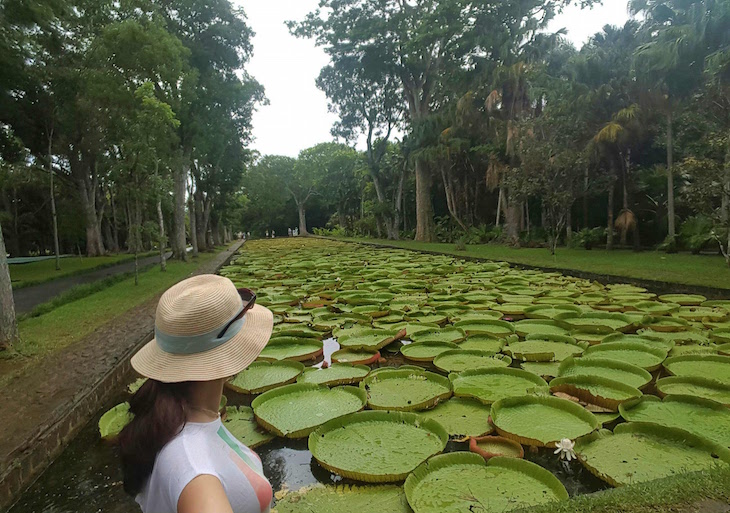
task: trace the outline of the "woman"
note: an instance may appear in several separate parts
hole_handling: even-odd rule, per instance
[[[201,275],[182,281],[164,293],[157,307],[154,340],[144,346],[132,359],[132,366],[138,373],[149,378],[129,402],[134,418],[119,437],[125,490],[135,496],[144,513],[263,513],[269,511],[273,490],[263,473],[261,461],[255,453],[236,440],[222,424],[218,411],[225,379],[243,370],[258,357],[271,335],[274,317],[266,308],[255,305],[256,296],[246,289],[238,290],[228,278],[212,275]]]

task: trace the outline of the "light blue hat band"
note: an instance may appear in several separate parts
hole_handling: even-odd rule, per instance
[[[222,336],[218,338],[218,334],[229,324],[230,320],[224,324],[206,333],[192,336],[179,336],[167,334],[155,327],[155,340],[158,346],[165,352],[172,354],[195,354],[204,352],[218,347],[229,341],[240,332],[246,320],[246,315],[231,324]],[[243,305],[240,310],[231,318],[234,319],[239,315],[243,309]]]

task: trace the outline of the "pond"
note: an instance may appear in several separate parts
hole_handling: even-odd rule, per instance
[[[283,343],[265,359],[276,362],[301,341],[322,345],[313,358],[301,362],[308,367],[330,367],[333,359],[343,358],[339,341],[375,369],[402,367],[408,381],[387,380],[388,369],[362,383],[370,409],[379,407],[378,401],[400,400],[406,389],[423,388],[422,381],[444,382],[449,392],[488,410],[493,403],[490,419],[504,436],[523,442],[526,459],[554,475],[570,496],[708,466],[719,459],[730,462],[730,375],[728,303],[687,295],[657,296],[643,289],[626,285],[606,286],[553,273],[516,270],[502,263],[468,262],[452,258],[307,239],[286,239],[248,243],[238,258],[220,272],[238,285],[256,289],[259,302],[275,312],[275,339]],[[14,513],[57,512],[136,511],[134,501],[123,492],[115,447],[100,440],[96,425],[101,411],[10,511]],[[314,484],[356,484],[324,469],[309,450],[307,440],[278,437],[256,449],[275,490],[296,490]],[[554,452],[554,431],[567,434],[573,427],[560,419],[565,410],[591,424],[576,449],[583,463],[562,461]],[[468,440],[453,433],[443,452],[469,452]],[[228,405],[249,406],[253,397],[227,390]],[[652,447],[661,447],[667,456],[657,463]],[[683,416],[702,418],[702,422],[682,422]],[[426,493],[414,486],[410,498]],[[122,391],[109,407],[124,400]],[[632,458],[638,450],[648,461]],[[510,500],[519,505],[519,489]],[[601,424],[614,431],[596,431]]]

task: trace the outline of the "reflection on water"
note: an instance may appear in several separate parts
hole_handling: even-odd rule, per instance
[[[124,493],[117,452],[113,446],[100,440],[97,429],[98,419],[105,410],[126,399],[122,395],[105,408],[86,426],[61,455],[39,478],[8,513],[127,513],[140,511],[133,499]],[[278,438],[256,450],[262,460],[265,473],[271,482],[274,491],[285,489],[295,490],[319,482],[323,483],[348,482],[320,467],[312,457],[307,448],[307,439],[291,440]],[[552,449],[541,449],[537,451],[526,451],[526,458],[551,471],[564,484],[570,495],[589,493],[606,488],[605,484],[586,471],[578,462],[562,463]],[[325,361],[331,364],[331,354],[340,347],[334,338],[324,340],[324,354],[319,366]],[[400,354],[393,354],[387,349],[381,352],[388,359],[383,365],[394,367],[407,363]],[[231,405],[249,405],[251,397],[225,391]],[[448,442],[445,452],[468,451],[467,442]],[[420,366],[433,370],[431,363]],[[377,363],[372,367],[382,366]]]

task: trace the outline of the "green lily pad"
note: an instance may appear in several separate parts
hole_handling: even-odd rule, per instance
[[[558,370],[561,362],[520,362],[520,368],[543,378],[552,378],[558,376]]]
[[[449,350],[456,350],[460,349],[460,346],[452,342],[427,340],[422,342],[415,342],[402,347],[400,353],[406,358],[413,361],[430,362],[437,356],[442,353]]]
[[[323,425],[309,436],[308,447],[313,456],[322,467],[343,477],[366,482],[396,482],[404,480],[408,474],[429,457],[440,452],[445,448],[448,438],[446,430],[438,423],[429,419],[424,420],[419,415],[411,413],[376,411],[364,411],[329,421]]]
[[[617,420],[621,415],[617,412],[594,412],[593,415],[598,419],[602,426],[609,424]]]
[[[230,381],[226,382],[226,386],[237,392],[245,394],[258,394],[285,384],[293,383],[304,369],[304,365],[299,362],[283,360],[272,362],[262,361],[254,362],[247,368],[232,378]]]
[[[558,372],[557,376],[561,377],[574,376],[594,376],[606,378],[640,389],[646,386],[652,380],[652,376],[649,372],[642,368],[624,361],[614,360],[599,358],[594,359],[576,358],[568,358],[561,363]]]
[[[130,405],[126,402],[117,405],[103,414],[98,423],[99,431],[102,439],[111,440],[118,436],[125,426],[131,422],[134,416],[129,411]]]
[[[395,324],[389,325],[389,329],[398,330],[396,331],[406,330],[405,338],[412,340],[412,336],[420,332],[427,331],[433,329],[437,329],[440,327],[436,324],[429,323],[411,322],[401,322]]]
[[[245,406],[227,407],[225,418],[223,424],[237,440],[252,449],[264,444],[275,438],[273,434],[267,432],[257,424],[252,408]]]
[[[367,401],[370,409],[380,410],[415,411],[430,408],[453,395],[449,379],[434,373],[422,370],[399,369],[389,372],[372,374],[360,382],[360,388],[367,393]]]
[[[696,306],[700,305],[708,299],[702,295],[692,294],[666,294],[664,295],[660,295],[658,299],[666,303],[673,303],[678,304],[681,306]]]
[[[554,304],[552,305],[538,305],[530,306],[524,309],[524,312],[527,318],[536,319],[555,319],[558,315],[566,313],[579,313],[583,310],[580,307],[572,305],[561,304]]]
[[[336,363],[362,364],[367,365],[373,363],[378,360],[381,356],[380,352],[376,351],[347,349],[341,349],[332,353],[331,360]]]
[[[361,410],[367,402],[366,394],[360,388],[347,386],[333,388],[307,383],[299,383],[284,386],[265,392],[252,401],[251,405],[259,424],[269,431],[281,436],[291,438],[301,438],[307,436],[316,428],[329,420]]]
[[[369,374],[370,368],[364,365],[355,365],[340,363],[335,363],[326,368],[316,369],[318,368],[307,368],[297,379],[297,383],[311,383],[328,386],[333,386],[359,383],[363,378]]]
[[[527,319],[514,322],[515,333],[521,337],[525,337],[530,334],[551,335],[570,335],[570,331],[567,329],[561,326],[554,320],[530,319]]]
[[[642,312],[652,315],[668,315],[678,311],[680,308],[679,304],[655,301],[641,301],[633,305],[633,307]]]
[[[649,323],[647,323],[647,327],[650,331],[661,332],[680,332],[689,330],[690,328],[689,322],[683,319],[671,317],[652,317]]]
[[[661,400],[653,396],[645,396],[638,400],[625,403],[619,406],[619,410],[623,418],[630,422],[649,422],[669,427],[682,429],[730,449],[730,409],[717,402],[693,396],[670,395]]]
[[[730,462],[730,450],[683,430],[647,423],[633,422],[617,426],[612,434],[604,432],[587,437],[577,443],[575,450],[581,463],[593,474],[614,486],[620,486],[648,481],[670,476],[714,467],[720,461]]]
[[[655,338],[648,336],[637,335],[618,333],[617,333],[606,336],[600,343],[605,344],[620,342],[632,342],[644,344],[650,347],[660,347],[668,351],[675,346],[674,340],[661,338]]]
[[[506,343],[506,339],[485,334],[481,334],[479,335],[473,335],[469,336],[463,341],[459,343],[459,348],[467,350],[477,350],[495,353],[500,352]]]
[[[467,370],[460,373],[452,373],[449,377],[456,397],[466,397],[476,399],[485,404],[491,404],[505,397],[523,396],[533,390],[541,388],[547,389],[548,384],[540,377],[526,370],[505,367],[501,368],[486,368]]]
[[[511,358],[507,356],[499,354],[495,354],[482,351],[460,349],[443,352],[434,359],[433,363],[436,368],[444,372],[459,372],[467,370],[480,368],[507,367],[511,364]]]
[[[148,379],[143,377],[135,380],[135,381],[128,385],[127,390],[129,394],[135,394]]]
[[[377,351],[382,348],[405,335],[404,331],[394,333],[389,330],[376,330],[372,329],[359,331],[355,333],[341,336],[337,340],[341,347],[348,349]]]
[[[667,351],[661,348],[652,348],[640,343],[630,342],[616,342],[609,344],[602,344],[590,347],[584,351],[583,357],[587,359],[605,359],[616,360],[632,364],[651,372],[659,368],[667,355]]]
[[[730,385],[710,379],[696,376],[670,376],[658,380],[656,384],[657,390],[660,397],[665,397],[669,395],[688,395],[708,399],[725,405],[730,407]]]
[[[489,423],[490,407],[476,400],[458,397],[454,397],[438,404],[435,408],[419,413],[422,418],[434,420],[444,427],[451,437],[461,438],[466,437],[474,437],[490,433],[494,430]]]
[[[578,314],[570,313],[558,315],[555,319],[565,327],[571,330],[578,330],[587,332],[602,333],[610,333],[616,331],[625,331],[631,328],[632,322],[627,316],[617,313],[587,312],[589,313]]]
[[[696,330],[690,330],[678,332],[658,332],[647,329],[643,329],[636,332],[639,336],[669,343],[680,344],[709,344],[709,340],[706,334]]]
[[[277,513],[335,513],[347,511],[356,511],[360,513],[411,513],[404,491],[401,486],[389,485],[368,486],[348,485],[325,486],[318,484],[295,492],[289,491],[283,494],[277,493],[277,499],[275,509]]]
[[[717,308],[702,306],[685,306],[680,308],[678,312],[675,315],[681,319],[689,321],[701,321],[706,320],[716,322],[726,320],[728,316],[728,311],[723,308]]]
[[[455,327],[446,327],[442,328],[435,328],[430,330],[420,331],[412,335],[411,338],[414,342],[428,341],[449,342],[454,343],[462,341],[465,337],[464,331]]]
[[[721,355],[703,354],[689,354],[691,355],[675,356],[667,359],[664,363],[664,367],[668,373],[674,376],[691,377],[695,376],[712,379],[730,385],[730,357]]]
[[[610,410],[617,411],[620,404],[629,400],[634,400],[642,396],[642,392],[636,388],[618,381],[595,375],[576,375],[555,378],[549,384],[551,392],[568,394],[586,403],[599,406]]]
[[[499,457],[490,459],[487,463],[478,453],[455,452],[434,457],[421,465],[407,478],[404,487],[409,504],[415,513],[459,513],[473,511],[497,513],[568,499],[567,491],[557,478],[548,471],[534,463],[520,459]]]
[[[506,321],[498,320],[489,320],[488,319],[479,321],[473,320],[460,321],[454,324],[454,326],[464,331],[468,335],[484,334],[499,337],[507,337],[515,333],[515,329],[513,324]]]
[[[549,396],[526,396],[510,397],[498,401],[493,404],[491,414],[492,422],[500,435],[514,440],[524,445],[553,447],[557,442],[565,438],[573,440],[592,432],[601,425],[594,415],[586,410],[578,404],[568,400]]]
[[[524,448],[518,443],[512,440],[498,436],[470,437],[469,444],[470,451],[480,455],[487,460],[498,457],[524,458]]]
[[[535,335],[528,335],[527,340],[519,342],[510,342],[503,350],[504,353],[519,361],[547,362],[552,361],[560,361],[572,356],[578,356],[583,353],[585,347],[579,344],[571,337],[552,335],[549,340],[547,336]]]
[[[259,355],[258,359],[264,361],[290,360],[295,361],[303,361],[311,359],[315,359],[323,353],[323,342],[310,338],[281,337],[279,338],[272,338],[267,344]]]

